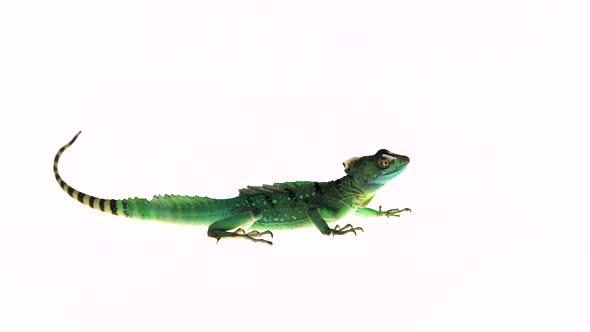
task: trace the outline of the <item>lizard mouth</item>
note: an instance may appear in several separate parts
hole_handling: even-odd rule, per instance
[[[376,179],[375,178],[375,182],[384,184],[384,183],[388,182],[399,175],[407,166],[407,164],[406,164],[402,166],[397,168],[397,169],[382,176]]]

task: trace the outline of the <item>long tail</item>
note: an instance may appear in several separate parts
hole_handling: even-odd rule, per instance
[[[61,177],[58,170],[59,159],[63,152],[73,144],[81,133],[81,131],[75,135],[71,141],[59,149],[55,156],[54,160],[53,169],[56,180],[60,186],[67,194],[81,203],[91,208],[116,215],[127,216],[124,206],[127,200],[104,199],[89,195],[81,192],[68,185]]]
[[[138,219],[154,219],[164,221],[187,222],[193,223],[198,221],[207,222],[211,222],[227,216],[228,207],[233,203],[232,199],[214,199],[206,197],[194,196],[183,196],[173,195],[155,196],[150,200],[142,198],[114,199],[106,199],[100,198],[80,192],[69,185],[62,179],[59,173],[58,168],[59,159],[63,152],[73,144],[81,133],[81,130],[73,138],[70,142],[65,145],[56,153],[54,161],[53,169],[56,181],[67,194],[81,203],[92,208],[115,215]]]

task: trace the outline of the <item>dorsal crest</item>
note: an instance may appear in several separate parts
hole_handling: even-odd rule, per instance
[[[299,181],[295,182],[276,183],[272,185],[252,186],[248,186],[245,188],[239,189],[239,196],[252,196],[256,195],[265,194],[287,193],[292,192],[301,188],[308,186],[313,186],[314,182],[304,181]]]
[[[155,195],[150,201],[152,204],[161,208],[189,208],[201,205],[209,204],[214,200],[208,197],[196,196],[174,195]]]
[[[242,196],[250,196],[262,194],[268,194],[285,193],[286,191],[282,188],[275,184],[273,185],[252,186],[248,186],[245,188],[239,189],[239,195]]]
[[[353,157],[343,162],[343,165],[347,174],[349,173],[350,166],[356,162],[356,161],[360,159],[359,157]]]

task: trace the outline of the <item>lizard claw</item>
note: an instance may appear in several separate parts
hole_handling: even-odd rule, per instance
[[[246,233],[243,228],[239,228],[232,232],[223,231],[223,236],[210,236],[216,238],[216,245],[222,237],[231,237],[244,238],[254,242],[265,243],[269,245],[273,244],[271,241],[259,238],[265,235],[270,235],[271,238],[273,238],[273,234],[270,230],[266,230],[261,232],[254,230]]]
[[[336,225],[333,230],[332,228],[330,231],[331,236],[338,235],[342,235],[351,232],[355,234],[355,236],[357,235],[357,231],[361,231],[364,232],[364,230],[360,227],[355,227],[350,224],[348,224],[342,228],[338,225]]]
[[[400,217],[400,213],[404,212],[406,211],[411,212],[411,209],[407,208],[399,209],[391,209],[384,211],[381,210],[381,208],[380,206],[379,213],[380,211],[382,215],[384,215],[389,218],[390,216],[399,217]]]

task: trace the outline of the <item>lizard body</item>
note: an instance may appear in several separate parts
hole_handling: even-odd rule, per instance
[[[314,225],[325,235],[339,235],[363,230],[348,224],[343,227],[337,226],[330,228],[327,223],[341,219],[351,213],[364,217],[387,216],[398,216],[402,212],[410,209],[375,210],[365,207],[381,187],[401,173],[409,162],[409,158],[381,148],[375,155],[349,159],[344,164],[346,175],[339,179],[327,182],[314,182],[308,181],[277,183],[272,185],[250,186],[239,190],[239,195],[232,198],[220,199],[198,196],[167,195],[155,196],[150,200],[143,198],[113,199],[104,199],[83,193],[68,185],[61,177],[58,170],[59,159],[63,152],[75,142],[81,131],[56,153],[53,168],[56,181],[67,194],[81,203],[92,208],[115,215],[137,219],[166,221],[204,225],[208,226],[208,235],[218,240],[225,237],[238,237],[269,244],[273,242],[260,238],[265,235],[273,236],[271,229],[289,229]]]

